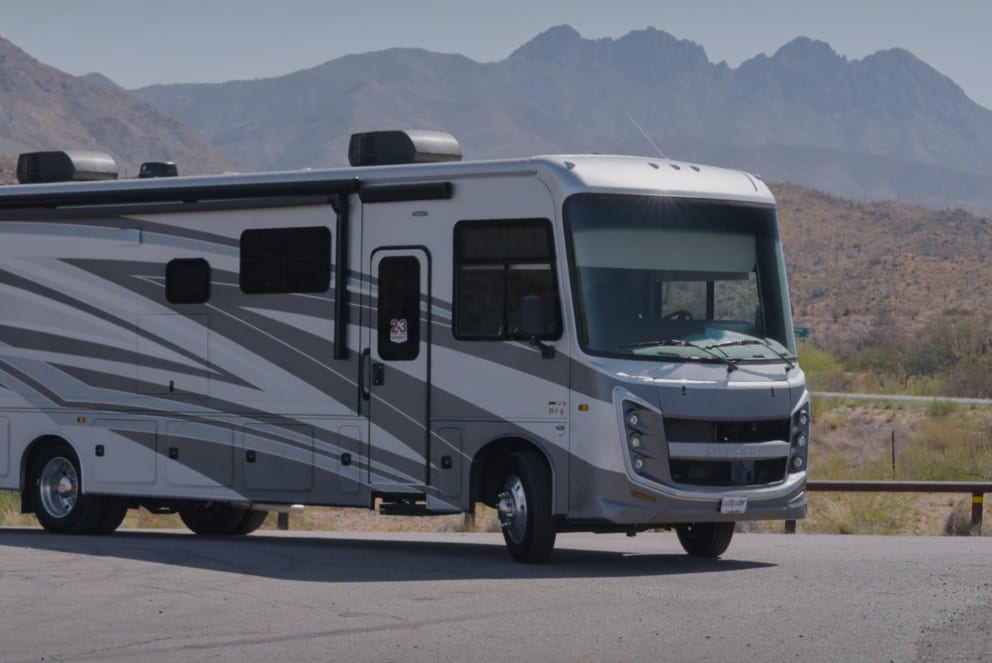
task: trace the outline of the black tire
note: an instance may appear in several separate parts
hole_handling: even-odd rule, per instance
[[[243,535],[249,534],[257,530],[265,521],[268,515],[268,511],[258,510],[248,510],[236,534]]]
[[[84,494],[81,489],[81,473],[77,455],[68,443],[60,440],[50,442],[41,448],[34,460],[31,470],[29,487],[36,517],[43,528],[50,532],[64,534],[87,534],[96,533],[103,519],[106,505],[106,497]]]
[[[556,538],[556,525],[552,514],[551,483],[550,471],[543,457],[532,451],[524,451],[513,454],[508,458],[504,472],[502,486],[498,501],[503,536],[510,555],[519,562],[531,563],[544,562],[550,557]]]
[[[199,535],[228,536],[243,534],[242,528],[253,512],[232,506],[229,504],[217,502],[199,502],[179,509],[179,514],[182,521],[190,530]]]
[[[104,509],[101,520],[95,529],[93,533],[104,535],[113,533],[121,524],[126,516],[129,506],[129,500],[126,498],[111,498],[107,497],[105,501]]]
[[[676,529],[679,540],[686,553],[693,557],[706,558],[717,558],[727,550],[733,537],[735,524],[731,522],[721,522],[719,523],[693,523],[677,526]]]

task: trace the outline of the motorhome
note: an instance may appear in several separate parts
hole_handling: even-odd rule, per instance
[[[437,131],[386,131],[352,136],[349,167],[291,172],[35,183],[25,167],[27,183],[0,188],[0,489],[21,491],[22,508],[53,533],[112,533],[131,507],[178,514],[192,531],[210,535],[243,535],[259,527],[267,512],[299,504],[378,508],[382,513],[416,515],[468,513],[480,502],[496,509],[508,551],[518,561],[543,561],[551,555],[557,532],[635,532],[673,528],[687,554],[708,557],[723,555],[740,520],[793,520],[805,516],[810,414],[804,375],[797,362],[785,266],[772,193],[755,175],[658,157],[571,155],[465,162],[455,139]],[[43,156],[24,161],[45,171]]]

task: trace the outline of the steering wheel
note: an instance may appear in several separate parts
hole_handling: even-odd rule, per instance
[[[681,309],[672,312],[664,316],[662,320],[692,320],[693,316],[691,312],[687,310]]]

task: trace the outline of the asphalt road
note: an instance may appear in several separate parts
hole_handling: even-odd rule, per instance
[[[497,534],[353,534],[259,533],[240,540],[208,539],[180,533],[123,532],[107,537],[63,537],[26,529],[0,529],[0,661],[471,661],[859,661],[988,661],[992,656],[992,538],[932,538],[738,534],[724,560],[700,561],[685,558],[673,534],[619,535],[563,535],[550,564],[531,566],[511,562]]]

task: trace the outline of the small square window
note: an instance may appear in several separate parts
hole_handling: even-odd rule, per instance
[[[173,259],[166,265],[166,298],[168,302],[175,304],[197,304],[204,303],[209,299],[210,289],[210,265],[205,259],[199,258],[192,259]]]
[[[249,294],[320,293],[329,290],[331,269],[331,233],[326,227],[294,227],[290,228],[270,228],[245,230],[241,235],[240,248],[240,285],[243,292]]]

